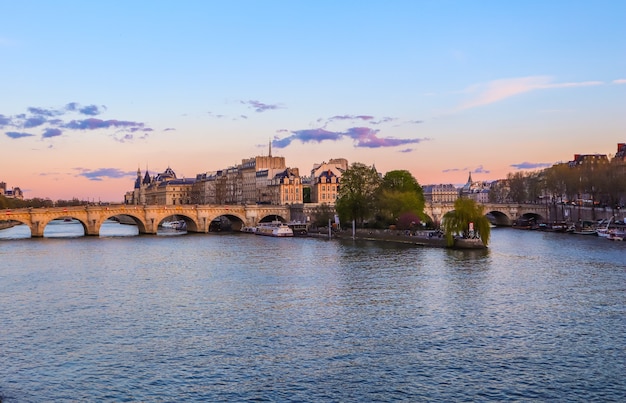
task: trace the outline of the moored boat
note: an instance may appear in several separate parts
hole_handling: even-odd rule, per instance
[[[248,233],[256,233],[256,227],[251,227],[245,226],[241,228],[241,232]]]
[[[597,229],[592,222],[584,221],[577,224],[572,225],[568,228],[566,232],[578,235],[598,235]]]
[[[606,238],[613,241],[624,241],[625,238],[626,240],[626,229],[610,229],[607,234]]]
[[[281,222],[275,222],[268,223],[260,223],[256,228],[255,234],[260,235],[266,236],[281,237],[293,237],[294,233],[292,229],[287,225]]]
[[[288,222],[287,225],[293,232],[294,236],[307,236],[308,234],[308,227],[306,223],[304,223],[297,221],[291,221],[293,222]]]
[[[164,228],[172,229],[177,230],[185,230],[186,228],[186,222],[183,220],[176,220],[174,221],[167,221],[162,223],[161,226]]]

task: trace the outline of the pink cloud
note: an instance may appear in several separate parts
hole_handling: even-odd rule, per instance
[[[581,87],[602,85],[605,83],[598,81],[572,82],[562,83],[553,83],[551,78],[546,76],[533,76],[527,77],[495,80],[487,83],[474,85],[464,91],[472,95],[470,99],[460,105],[459,110],[463,110],[490,104],[521,94],[540,89],[563,88]]]

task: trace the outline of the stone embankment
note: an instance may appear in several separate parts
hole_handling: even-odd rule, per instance
[[[405,231],[395,230],[357,229],[353,235],[352,230],[333,231],[331,235],[333,239],[351,239],[366,240],[383,241],[408,244],[419,246],[435,247],[446,248],[445,238],[442,237],[441,234],[434,231]],[[309,236],[323,238],[328,238],[328,229],[309,230]]]

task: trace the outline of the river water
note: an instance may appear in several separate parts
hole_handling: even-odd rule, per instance
[[[123,237],[134,234],[132,227],[108,223],[99,237],[67,238],[77,226],[50,226],[44,239],[9,239],[24,231],[24,225],[0,232],[0,251],[0,398],[2,402],[83,401],[116,402],[246,401],[265,402],[464,401],[625,401],[626,395],[626,244],[593,237],[495,228],[488,251],[456,251],[371,242],[301,238],[277,239],[244,234]]]

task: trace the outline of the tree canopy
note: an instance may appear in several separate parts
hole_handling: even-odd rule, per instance
[[[395,170],[387,173],[383,178],[377,194],[378,204],[378,218],[390,224],[398,225],[402,229],[409,229],[411,223],[417,223],[425,219],[424,210],[425,203],[422,188],[412,174],[405,170]],[[400,220],[401,217],[405,218],[409,216],[416,217],[408,223],[409,227],[407,227],[406,219]]]
[[[335,206],[337,212],[343,222],[348,222],[354,220],[362,225],[365,219],[371,217],[375,208],[376,193],[381,182],[381,178],[375,169],[364,164],[356,162],[351,165],[342,175],[338,195]]]
[[[454,209],[443,216],[443,226],[447,244],[449,246],[453,246],[454,242],[454,236],[460,235],[466,238],[475,237],[479,237],[486,247],[490,237],[490,222],[484,214],[484,210],[483,206],[478,205],[474,200],[466,198],[460,198],[455,201]],[[471,233],[470,222],[473,227],[473,234]]]

